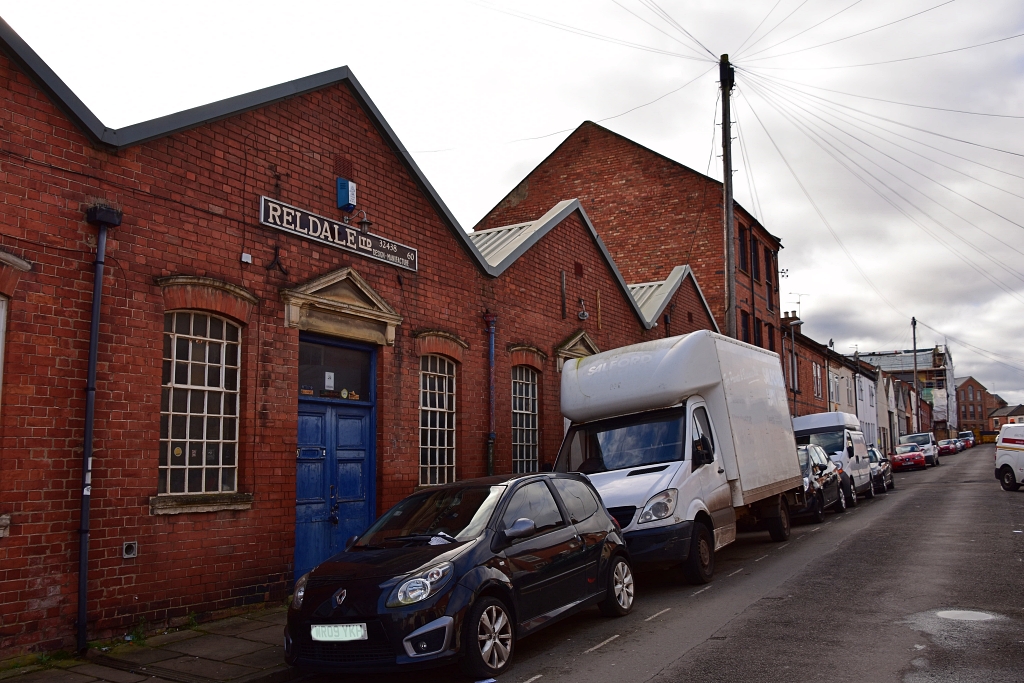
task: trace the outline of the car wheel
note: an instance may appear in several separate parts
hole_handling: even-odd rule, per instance
[[[844,486],[840,485],[837,492],[837,499],[833,506],[833,510],[837,513],[842,513],[846,511],[847,507],[847,501],[845,493]]]
[[[864,499],[873,499],[875,495],[875,483],[873,478],[869,477],[869,485],[864,495]]]
[[[612,559],[605,599],[598,605],[603,615],[611,617],[620,617],[629,614],[632,609],[634,596],[634,580],[630,565],[624,556],[618,555]]]
[[[511,667],[515,646],[515,632],[510,610],[502,600],[491,596],[484,596],[475,603],[469,613],[466,624],[466,633],[460,665],[465,674],[477,679],[497,676],[504,673]]]
[[[779,542],[788,540],[790,536],[791,526],[789,511],[787,503],[783,498],[780,502],[779,516],[768,519],[768,529],[772,540]]]
[[[858,494],[852,478],[848,481],[846,493],[847,497],[847,507],[850,508],[856,507],[858,503]]]
[[[816,502],[816,509],[811,519],[816,523],[820,524],[820,523],[824,522],[825,516],[825,508],[824,495],[819,492]]]
[[[935,467],[938,467],[940,464],[940,460],[938,455],[935,455],[933,463]]]
[[[1010,467],[1004,466],[1000,471],[1000,483],[1003,490],[1010,491],[1018,491],[1022,485],[1016,482],[1013,471]]]
[[[703,584],[711,581],[714,569],[714,543],[711,531],[703,523],[695,523],[689,553],[683,568],[683,575],[690,584]]]
[[[890,480],[887,486],[888,491],[889,490],[894,490],[895,488],[895,479],[894,474],[890,474]]]

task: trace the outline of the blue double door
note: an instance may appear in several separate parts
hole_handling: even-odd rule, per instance
[[[360,402],[317,399],[300,400],[298,407],[298,432],[296,459],[296,523],[294,573],[296,579],[334,554],[343,550],[347,539],[366,530],[375,518],[375,428],[371,389]]]

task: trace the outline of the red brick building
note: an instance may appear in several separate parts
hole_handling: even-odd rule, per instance
[[[725,255],[723,221],[723,184],[592,122],[585,122],[522,180],[475,228],[480,230],[534,219],[559,201],[576,197],[581,203],[629,283],[665,280],[674,267],[688,265],[704,289],[714,318],[726,329]],[[771,234],[751,215],[736,203],[737,307],[737,337],[777,352],[779,335],[778,254],[782,241]]]
[[[997,397],[990,393],[982,384],[972,377],[955,378],[958,405],[960,410],[959,431],[973,431],[976,438],[980,438],[981,432],[989,430],[989,415],[1000,407]]]
[[[456,222],[353,76],[342,68],[118,130],[106,128],[17,35],[0,20],[0,370],[0,518],[10,520],[0,544],[0,656],[73,645],[76,627],[82,462],[97,228],[86,221],[88,208],[107,205],[124,213],[120,224],[110,228],[101,292],[86,607],[89,638],[110,636],[141,622],[157,626],[287,595],[293,579],[418,486],[495,472],[533,469],[553,459],[563,432],[558,400],[560,365],[567,359],[664,335],[716,326],[690,271],[659,274],[639,304],[578,202],[551,203],[515,234],[515,247],[490,258]],[[355,213],[340,210],[339,177],[359,188]]]

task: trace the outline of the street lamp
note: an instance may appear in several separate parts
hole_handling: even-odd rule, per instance
[[[802,320],[798,318],[788,323],[790,329],[791,347],[790,351],[791,355],[790,381],[791,389],[793,393],[793,416],[797,415],[796,394],[798,389],[797,376],[795,345],[795,326],[804,324]]]

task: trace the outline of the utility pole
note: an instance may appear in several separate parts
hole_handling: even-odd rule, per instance
[[[734,70],[729,61],[728,54],[722,54],[720,61],[720,83],[722,94],[722,134],[723,156],[724,218],[726,253],[726,286],[727,290],[726,333],[730,338],[737,338],[736,303],[736,281],[735,226],[733,203],[733,178],[731,150],[731,116],[730,95],[734,85]]]
[[[915,415],[915,433],[921,432],[920,411],[920,391],[918,385],[918,369],[917,356],[916,333],[916,317],[912,317],[913,358],[914,381],[915,399],[916,404]]]

